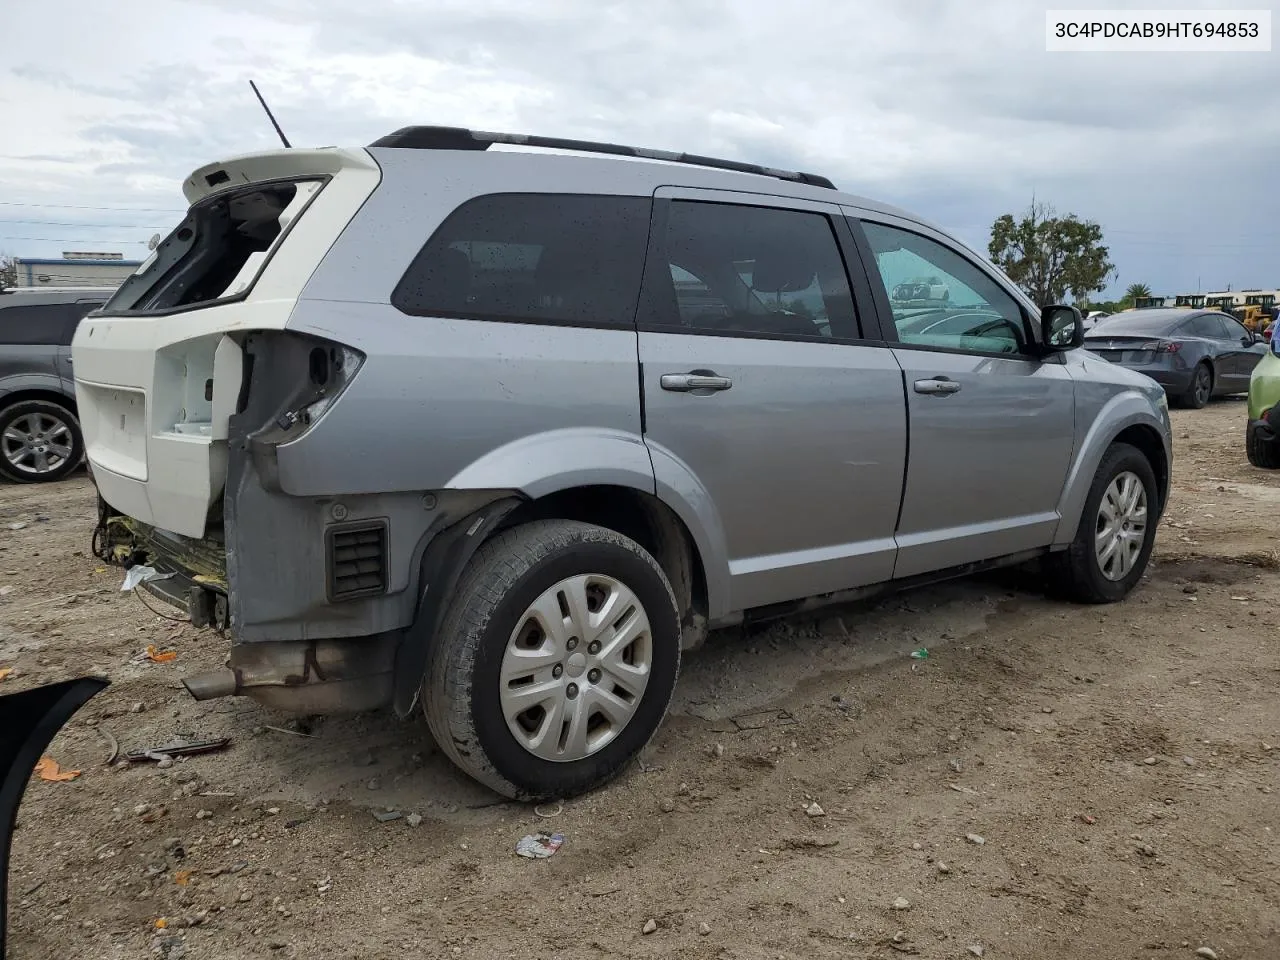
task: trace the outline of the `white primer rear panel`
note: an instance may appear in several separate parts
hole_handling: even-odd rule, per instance
[[[80,324],[72,344],[77,396],[88,456],[100,494],[116,510],[165,530],[195,538],[204,537],[209,506],[222,494],[226,476],[228,419],[235,408],[243,377],[242,353],[236,335],[252,331],[284,329],[307,279],[380,180],[380,170],[365,150],[280,150],[233,159],[198,169],[184,185],[184,194],[193,203],[208,194],[264,180],[327,174],[332,178],[313,200],[298,228],[284,237],[244,301],[207,306],[164,316],[89,316]],[[205,178],[224,170],[231,179],[208,188]],[[212,399],[206,399],[206,384],[212,379]]]

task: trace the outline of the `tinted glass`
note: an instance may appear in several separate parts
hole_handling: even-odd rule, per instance
[[[871,244],[901,342],[984,353],[1020,353],[1028,343],[1026,322],[1019,304],[984,271],[957,252],[929,238],[886,225],[864,222],[862,226]]]
[[[765,207],[686,201],[672,201],[661,245],[662,257],[647,273],[641,324],[699,332],[813,338],[857,338],[859,334],[849,282],[830,220],[822,214]]]
[[[1225,338],[1233,340],[1243,340],[1246,336],[1251,338],[1249,333],[1243,325],[1233,318],[1220,317],[1222,324],[1225,329]]]
[[[1212,315],[1203,315],[1192,319],[1190,326],[1192,335],[1212,339],[1225,339],[1226,333],[1219,317]]]
[[[406,313],[429,316],[578,323],[629,326],[633,325],[647,239],[650,202],[647,198],[537,194],[508,194],[479,197],[461,206],[448,217],[420,251],[392,295],[392,304]]]
[[[83,302],[79,303],[23,304],[0,308],[0,344],[21,345],[69,345],[80,320],[91,311],[101,306],[101,302]]]
[[[1107,318],[1098,324],[1088,333],[1086,337],[1099,338],[1133,335],[1159,335],[1171,333],[1176,330],[1190,336],[1189,321],[1181,311],[1174,313],[1170,311],[1140,311],[1133,314],[1117,314]],[[1186,322],[1179,326],[1180,320]]]

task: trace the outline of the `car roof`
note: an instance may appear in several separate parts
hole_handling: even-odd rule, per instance
[[[662,186],[719,189],[787,197],[846,206],[904,219],[956,239],[952,233],[912,212],[853,193],[841,191],[827,177],[743,162],[641,147],[522,134],[481,132],[462,128],[411,125],[380,138],[365,148],[371,156],[452,154],[456,159],[465,153],[524,158],[533,170],[544,163],[577,166],[586,174],[591,171],[620,179],[619,189],[634,190],[641,181],[647,181],[645,193]],[[258,158],[298,155],[299,149],[254,152],[222,159],[196,169],[187,180],[195,181],[218,168]],[[340,152],[338,147],[311,149],[307,153]]]

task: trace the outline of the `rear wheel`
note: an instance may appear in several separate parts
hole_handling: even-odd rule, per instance
[[[1179,399],[1183,406],[1194,409],[1200,409],[1207,405],[1212,394],[1213,382],[1213,372],[1207,363],[1200,362],[1193,372],[1191,383]]]
[[[563,798],[585,793],[617,775],[651,739],[666,713],[680,664],[680,628],[676,601],[661,567],[641,546],[611,530],[578,522],[551,520],[528,523],[501,534],[481,547],[467,567],[436,638],[423,689],[424,710],[432,733],[444,752],[466,773],[504,796],[532,800]]]
[[[61,480],[76,468],[83,458],[83,441],[78,421],[68,409],[49,401],[22,401],[0,411],[0,474],[14,482],[49,482]]]
[[[1067,550],[1050,556],[1047,571],[1049,592],[1077,602],[1097,604],[1115,602],[1127,596],[1145,572],[1154,543],[1158,513],[1158,492],[1154,472],[1144,453],[1129,444],[1115,443],[1104,455],[1086,500],[1076,536]]]
[[[1261,431],[1247,428],[1246,435],[1246,451],[1248,459],[1251,465],[1265,469],[1280,469],[1280,438],[1267,438],[1262,435]]]

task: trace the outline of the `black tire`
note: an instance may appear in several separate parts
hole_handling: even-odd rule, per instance
[[[503,796],[528,801],[563,799],[586,793],[617,776],[654,736],[666,713],[679,671],[681,635],[677,603],[660,565],[638,544],[614,531],[580,522],[547,520],[527,523],[500,534],[480,547],[464,572],[433,644],[422,692],[423,707],[430,730],[443,751],[464,772]],[[614,578],[630,589],[649,619],[651,644],[649,678],[633,714],[608,743],[581,759],[565,761],[542,759],[522,745],[508,727],[500,699],[500,671],[508,643],[530,605],[544,592],[566,578],[594,573]]]
[[[1259,431],[1246,428],[1246,451],[1249,463],[1256,467],[1264,469],[1280,469],[1280,438],[1268,440],[1261,436]]]
[[[1191,382],[1187,389],[1178,397],[1180,406],[1192,409],[1200,409],[1207,405],[1212,395],[1214,383],[1213,371],[1207,362],[1200,361],[1193,372]]]
[[[1147,567],[1154,544],[1159,516],[1159,495],[1154,472],[1145,455],[1134,446],[1115,442],[1103,457],[1085,502],[1076,536],[1067,550],[1048,556],[1046,565],[1047,585],[1050,594],[1076,603],[1097,604],[1113,603],[1125,598],[1139,581]],[[1102,500],[1112,481],[1123,472],[1130,472],[1137,477],[1145,491],[1147,510],[1145,536],[1133,566],[1121,580],[1111,580],[1103,574],[1094,546]]]
[[[83,460],[84,444],[79,422],[73,413],[65,407],[49,401],[31,400],[19,402],[0,410],[0,475],[11,481],[22,483],[53,482],[61,480],[77,468]],[[56,445],[68,451],[68,456],[60,456],[49,450],[49,444],[42,444],[44,457],[54,456],[57,461],[47,470],[38,470],[37,452],[25,452],[9,434],[15,430],[21,434],[68,441]],[[18,463],[12,461],[11,456],[22,457]],[[39,427],[43,432],[36,432],[32,427]]]

